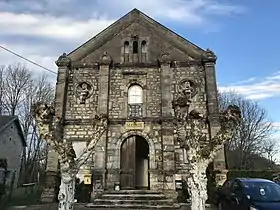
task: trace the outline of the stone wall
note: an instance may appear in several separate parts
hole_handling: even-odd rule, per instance
[[[160,103],[161,98],[160,83],[160,68],[130,68],[127,67],[123,68],[113,68],[110,72],[110,84],[109,107],[109,117],[115,119],[127,119],[128,109],[127,105],[128,101],[128,88],[133,84],[137,84],[141,86],[143,90],[143,117],[159,117],[161,108]]]
[[[72,69],[70,72],[69,77],[67,96],[67,102],[65,120],[72,119],[88,119],[93,117],[96,113],[97,106],[98,100],[98,78],[99,70],[95,68],[79,68],[77,67]],[[84,82],[88,83],[91,87],[92,89],[87,99],[85,100],[85,104],[81,104],[80,99],[80,95],[79,88],[78,86]]]
[[[173,114],[171,103],[173,96],[177,95],[179,82],[183,79],[191,79],[199,84],[198,94],[195,97],[192,107],[205,114],[206,110],[205,84],[204,80],[205,76],[203,67],[193,66],[180,67],[172,65],[170,63],[155,67],[114,67],[110,68],[109,81],[108,109],[109,123],[108,131],[98,144],[93,159],[96,176],[103,180],[97,180],[99,187],[104,188],[113,189],[115,183],[120,183],[120,151],[122,142],[128,137],[134,135],[138,135],[144,137],[150,145],[150,188],[154,190],[175,190],[174,182],[175,174],[187,175],[188,169],[183,150],[179,147],[174,136],[174,130],[172,118]],[[92,132],[92,118],[102,104],[98,101],[100,84],[98,82],[101,69],[89,68],[81,68],[72,70],[68,88],[66,116],[66,123],[64,131],[64,138],[70,141],[86,141],[90,139]],[[132,120],[128,118],[128,88],[133,84],[139,84],[143,89],[143,117],[135,120],[144,122],[145,126],[142,131],[131,130],[127,130],[124,123]],[[90,84],[94,90],[86,100],[84,104],[81,104],[79,96],[76,91],[77,85],[84,82]],[[106,111],[106,106],[101,109]]]
[[[176,66],[173,68],[174,76],[172,84],[172,93],[176,98],[178,95],[178,90],[179,82],[183,80],[183,79],[187,79],[192,80],[198,83],[198,93],[194,96],[193,101],[190,107],[190,110],[195,109],[201,113],[203,114],[207,114],[207,100],[206,96],[205,79],[205,73],[204,68],[201,64],[201,66],[195,65],[191,65],[193,66],[185,67],[176,67]],[[184,149],[180,148],[180,147],[177,141],[175,139],[175,157],[176,169],[176,173],[182,175],[182,177],[185,177],[189,175],[188,170],[189,169],[186,160]],[[204,131],[207,133],[208,131],[209,130]]]

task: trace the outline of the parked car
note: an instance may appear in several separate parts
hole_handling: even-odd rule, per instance
[[[217,191],[217,204],[219,210],[280,210],[280,186],[274,182],[269,180],[264,179],[250,178],[235,178],[237,179],[227,180]]]

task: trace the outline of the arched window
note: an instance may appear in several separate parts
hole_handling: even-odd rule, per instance
[[[126,41],[124,43],[124,53],[127,54],[129,53],[129,43],[130,42]]]
[[[130,42],[126,41],[124,43],[124,62],[129,62],[129,43]]]
[[[147,51],[146,46],[146,41],[142,41],[141,46],[141,53],[146,53],[146,49]]]
[[[138,52],[138,43],[139,42],[135,41],[133,43],[133,54],[137,54]]]
[[[141,87],[142,86],[137,85],[133,85],[129,87],[128,92],[128,104],[142,104],[143,102],[143,91]]]
[[[141,43],[141,59],[142,63],[146,62],[147,58],[147,49],[146,44],[147,44],[145,40],[144,39]]]

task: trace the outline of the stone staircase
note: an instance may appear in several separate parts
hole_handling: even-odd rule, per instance
[[[134,209],[175,209],[180,208],[179,204],[173,202],[173,200],[167,198],[163,193],[159,192],[144,190],[123,190],[119,191],[106,191],[92,202],[86,205],[87,208],[112,208],[117,209],[121,208]]]

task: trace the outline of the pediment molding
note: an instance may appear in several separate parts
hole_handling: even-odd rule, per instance
[[[69,52],[68,57],[73,61],[78,61],[87,56],[94,51],[99,48],[122,32],[133,24],[138,24],[142,27],[149,29],[147,30],[152,30],[162,39],[169,43],[170,45],[188,55],[195,60],[199,59],[199,61],[206,52],[206,51],[187,40],[170,29],[169,29],[158,22],[138,10],[134,9],[129,13],[124,16],[112,24],[108,27],[92,38],[70,53]]]

